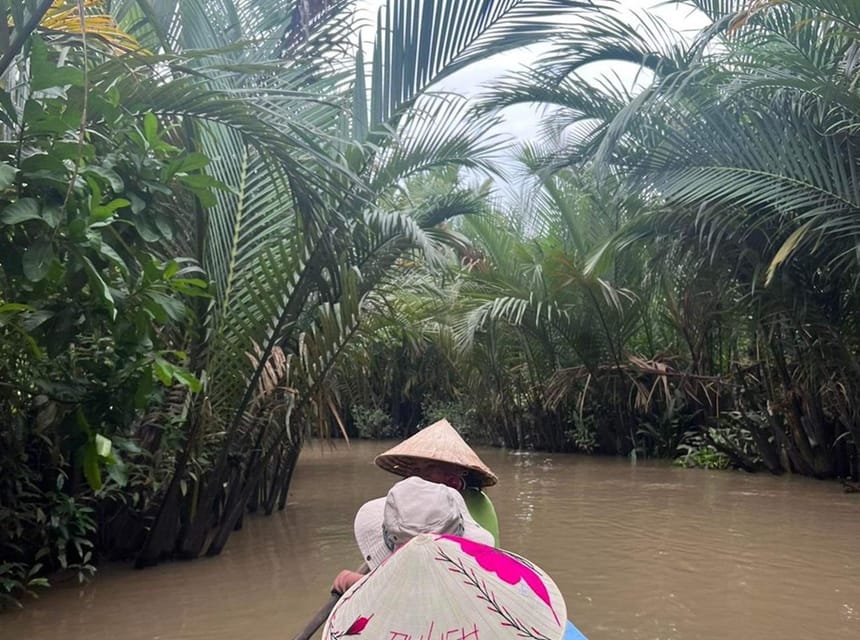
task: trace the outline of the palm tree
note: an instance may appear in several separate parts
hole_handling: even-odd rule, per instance
[[[617,201],[608,182],[600,189],[586,174],[563,172],[552,175],[539,173],[539,189],[528,201],[527,221],[517,222],[515,216],[465,222],[465,231],[480,254],[480,267],[463,271],[453,330],[461,347],[479,357],[475,372],[487,372],[493,379],[479,384],[501,411],[495,412],[510,441],[524,415],[536,413],[546,430],[533,445],[559,449],[565,446],[558,407],[582,406],[586,396],[595,397],[595,406],[614,407],[615,414],[598,417],[598,428],[605,451],[625,451],[627,416],[627,345],[643,323],[641,301],[630,293],[628,285],[640,283],[641,260],[632,253],[589,270],[589,258],[642,203]],[[527,150],[524,160],[530,164],[536,159],[535,150]],[[522,445],[522,435],[518,433],[512,443]],[[520,389],[521,397],[512,396],[511,389]],[[548,419],[555,421],[555,428],[548,428]]]
[[[332,54],[332,47],[351,49],[344,39],[353,29],[350,2],[327,3],[318,16],[286,19],[304,5],[274,1],[270,10],[224,2],[219,13],[196,3],[181,3],[154,16],[145,2],[118,3],[115,15],[146,48],[167,54],[176,77],[149,94],[156,113],[183,114],[182,143],[212,159],[204,171],[227,188],[204,212],[200,206],[184,226],[181,248],[200,262],[212,282],[213,303],[198,310],[199,325],[189,351],[205,388],[188,409],[185,441],[138,564],[147,564],[176,549],[188,557],[203,553],[210,528],[216,529],[207,553],[218,553],[253,495],[264,493],[269,510],[276,496],[283,498],[307,426],[318,423],[323,434],[330,418],[342,423],[334,383],[338,362],[360,329],[363,302],[396,274],[395,263],[404,252],[421,251],[428,259],[447,235],[437,225],[450,217],[471,212],[475,204],[458,193],[446,197],[400,198],[405,178],[455,163],[483,167],[494,143],[485,134],[492,122],[464,122],[462,100],[426,92],[432,83],[481,57],[540,40],[553,30],[556,10],[585,7],[584,2],[556,1],[473,2],[392,2],[380,14],[370,73],[366,73],[360,41],[350,65]],[[213,450],[203,468],[191,472],[192,453],[205,443]],[[217,91],[217,102],[205,96],[204,88]],[[242,41],[254,41],[252,47],[235,47]]]
[[[591,264],[600,265],[601,257],[647,243],[672,241],[677,249],[666,253],[684,267],[674,273],[688,279],[696,256],[708,255],[707,269],[717,274],[716,289],[729,293],[729,302],[749,321],[737,326],[742,342],[753,342],[759,368],[743,385],[754,384],[778,412],[738,402],[741,409],[767,416],[767,425],[757,437],[760,453],[773,471],[787,467],[814,475],[845,473],[855,465],[857,432],[857,409],[844,401],[842,389],[857,390],[856,334],[857,320],[858,195],[854,167],[857,150],[850,132],[858,121],[856,90],[857,7],[851,2],[703,2],[688,2],[712,20],[693,42],[687,44],[664,29],[653,29],[644,38],[622,20],[595,19],[581,37],[560,42],[543,67],[511,79],[490,96],[489,105],[539,100],[559,108],[554,120],[568,127],[543,162],[547,171],[590,163],[603,175],[616,175],[625,191],[644,195],[650,206],[595,257]],[[634,95],[585,84],[574,74],[584,63],[600,59],[640,61],[652,81]]]
[[[248,505],[269,511],[283,500],[304,437],[315,423],[324,434],[330,421],[341,422],[337,380],[339,364],[361,331],[364,313],[400,275],[399,260],[406,255],[428,261],[454,237],[439,223],[475,211],[481,203],[467,192],[421,193],[409,189],[409,179],[448,166],[486,167],[497,140],[487,134],[494,120],[464,120],[464,100],[430,91],[432,84],[470,63],[502,51],[540,41],[555,31],[558,10],[589,10],[592,3],[575,0],[492,0],[390,2],[380,11],[371,63],[367,65],[352,2],[234,1],[119,0],[105,5],[118,26],[108,47],[96,47],[102,37],[90,28],[96,4],[79,2],[57,5],[33,0],[11,10],[13,29],[2,17],[3,65],[8,66],[37,26],[83,70],[83,93],[121,94],[124,115],[140,119],[145,133],[164,132],[170,145],[184,149],[184,160],[168,171],[184,189],[141,218],[135,230],[159,255],[176,260],[188,282],[205,280],[209,297],[194,301],[194,316],[185,331],[164,332],[177,354],[187,353],[192,375],[158,361],[140,375],[140,397],[152,397],[152,378],[177,385],[165,394],[166,400],[127,430],[148,444],[139,461],[156,460],[157,487],[140,506],[120,505],[118,523],[149,522],[137,565],[148,565],[173,552],[189,557],[220,552]],[[80,138],[97,113],[84,105]]]

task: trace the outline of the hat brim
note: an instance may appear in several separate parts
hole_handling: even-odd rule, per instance
[[[467,470],[477,475],[480,479],[480,487],[488,487],[497,484],[498,478],[485,467],[474,465],[459,461],[453,461],[449,458],[411,455],[404,455],[390,454],[386,452],[377,456],[374,461],[377,466],[394,474],[404,477],[416,476],[423,477],[423,471],[428,465],[443,464]]]
[[[382,497],[366,502],[357,512],[354,521],[354,533],[357,544],[365,561],[370,569],[376,568],[391,554],[385,543],[383,533],[383,522],[386,498]]]

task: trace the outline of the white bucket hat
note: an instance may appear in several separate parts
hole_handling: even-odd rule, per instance
[[[370,569],[375,569],[400,545],[421,533],[447,534],[459,536],[473,541],[492,546],[494,541],[492,534],[477,523],[471,516],[460,493],[445,485],[429,482],[418,477],[410,477],[395,484],[385,497],[369,501],[360,508],[354,520],[354,530],[356,541]]]

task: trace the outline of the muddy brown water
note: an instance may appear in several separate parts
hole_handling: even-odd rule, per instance
[[[489,490],[500,518],[502,546],[522,554],[549,572],[565,594],[569,616],[592,640],[628,639],[645,640],[860,640],[860,495],[843,494],[839,485],[802,478],[679,469],[660,463],[508,451],[490,449],[478,451],[500,477],[499,485]],[[349,448],[316,445],[303,451],[286,511],[270,517],[250,517],[218,558],[166,564],[139,572],[120,564],[102,568],[95,579],[83,586],[67,584],[49,590],[23,610],[0,616],[0,639],[127,640],[290,640],[325,600],[332,577],[342,568],[355,568],[361,561],[352,539],[351,518],[364,500],[383,495],[396,478],[372,466],[371,460],[385,445],[360,441]]]

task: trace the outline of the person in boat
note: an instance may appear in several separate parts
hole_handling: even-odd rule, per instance
[[[447,420],[443,419],[427,427],[390,449],[377,456],[374,461],[380,468],[404,477],[416,476],[428,481],[446,485],[460,492],[473,519],[492,534],[495,546],[499,546],[499,526],[495,508],[483,489],[496,484],[499,479],[463,439]]]
[[[454,535],[482,544],[492,546],[494,541],[491,533],[479,525],[470,514],[460,492],[444,484],[425,480],[416,476],[412,476],[396,483],[385,497],[372,500],[364,504],[356,514],[354,522],[354,535],[365,562],[371,571],[379,566],[401,546],[417,535],[425,533]],[[339,573],[332,586],[332,592],[343,593],[365,574],[344,570]]]

